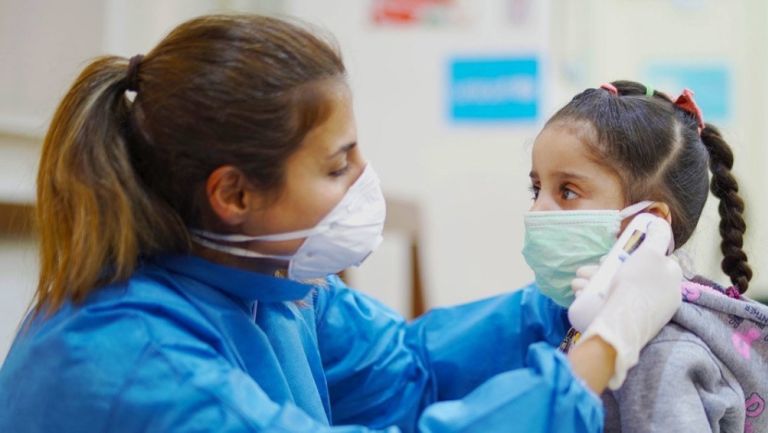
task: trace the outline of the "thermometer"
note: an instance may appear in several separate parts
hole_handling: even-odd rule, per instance
[[[641,213],[634,217],[601,263],[597,271],[590,280],[587,285],[577,296],[568,311],[568,317],[573,327],[580,332],[584,332],[602,307],[609,294],[610,284],[614,276],[624,262],[644,241],[649,225],[654,221],[660,218],[648,213]],[[672,250],[672,240],[670,234],[670,246],[668,253]]]

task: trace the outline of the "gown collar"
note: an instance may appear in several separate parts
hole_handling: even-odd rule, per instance
[[[153,258],[152,262],[160,267],[199,281],[237,297],[249,301],[276,302],[302,300],[314,286],[291,280],[217,264],[194,255],[166,255]]]

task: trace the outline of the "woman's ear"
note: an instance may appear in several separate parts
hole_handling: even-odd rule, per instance
[[[208,177],[205,187],[207,200],[211,210],[222,223],[231,226],[238,226],[245,222],[256,204],[254,199],[259,200],[258,194],[253,187],[249,187],[249,181],[243,172],[234,166],[226,165],[214,170]]]
[[[663,219],[665,219],[671,226],[672,220],[671,212],[669,207],[666,203],[662,202],[653,202],[645,211]]]

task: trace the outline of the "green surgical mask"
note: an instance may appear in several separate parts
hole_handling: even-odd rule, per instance
[[[533,211],[525,213],[525,240],[522,253],[527,263],[534,272],[536,282],[541,292],[563,307],[568,307],[575,300],[570,282],[575,278],[577,269],[583,266],[598,263],[601,257],[607,254],[617,239],[622,221],[644,210],[654,202],[644,201],[620,210]]]

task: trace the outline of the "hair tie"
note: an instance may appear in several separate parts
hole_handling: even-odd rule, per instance
[[[646,86],[646,88],[645,95],[648,97],[653,97],[654,95],[655,90],[650,86]]]
[[[126,75],[126,90],[137,92],[138,90],[138,84],[139,78],[138,76],[140,64],[144,57],[141,53],[130,58]]]
[[[700,135],[705,126],[702,111],[696,103],[694,99],[694,93],[688,89],[684,89],[679,97],[674,101],[674,105],[686,112],[694,116],[697,122],[698,132]]]
[[[618,96],[619,94],[617,89],[613,84],[609,83],[605,83],[600,86],[600,88],[606,90],[613,95]]]

